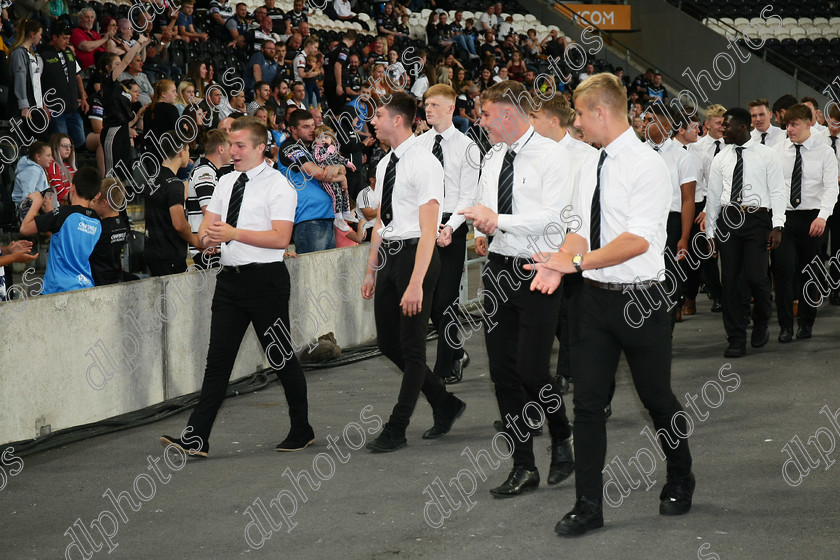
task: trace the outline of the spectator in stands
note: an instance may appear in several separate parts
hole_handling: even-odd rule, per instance
[[[246,106],[248,116],[253,116],[257,109],[265,106],[271,97],[271,88],[269,82],[261,81],[256,83],[254,90],[254,100]]]
[[[229,42],[228,45],[243,48],[245,47],[245,37],[250,28],[250,23],[248,19],[248,9],[245,3],[240,2],[236,4],[235,14],[229,18],[225,24],[225,28]]]
[[[119,76],[119,81],[124,81],[130,79],[137,83],[140,89],[140,94],[139,101],[143,106],[151,103],[154,92],[154,88],[151,83],[148,77],[143,71],[143,60],[139,54],[135,54],[131,60],[128,66],[123,74]]]
[[[437,68],[436,84],[443,84],[447,85],[451,87],[452,83],[453,69],[445,65],[443,65]]]
[[[127,242],[130,228],[127,215],[124,211],[126,206],[125,191],[123,186],[116,178],[108,177],[103,180],[98,194],[93,200],[91,206],[99,217],[101,224],[101,234],[94,248],[89,260],[94,286],[106,285],[137,279],[134,275],[124,274],[122,269],[121,256],[123,248]]]
[[[72,31],[71,38],[71,42],[75,50],[76,55],[83,70],[94,65],[94,54],[97,52],[106,52],[105,44],[114,35],[106,32],[104,37],[100,36],[98,32],[94,31],[93,27],[96,17],[95,11],[91,8],[83,8],[79,13],[79,26]]]
[[[583,82],[594,74],[594,64],[588,62],[585,66],[584,71],[579,74],[578,79],[579,82]]]
[[[209,65],[205,62],[192,62],[189,67],[188,78],[195,86],[195,95],[199,100],[203,100],[205,97],[206,93],[205,93],[211,84],[209,77]]]
[[[397,37],[402,37],[402,35],[396,30],[397,24],[393,3],[389,1],[385,3],[383,11],[377,18],[377,31],[380,36],[386,36],[391,35]]]
[[[11,49],[9,64],[13,82],[13,89],[14,95],[17,100],[17,107],[22,117],[27,118],[32,108],[43,108],[43,99],[41,81],[41,76],[44,66],[44,62],[40,55],[35,52],[35,47],[40,43],[42,35],[42,24],[36,20],[28,20],[19,24],[16,33],[16,37]]]
[[[499,16],[500,22],[498,28],[498,37],[506,38],[514,33],[513,26],[513,20],[512,16],[508,15],[503,22]]]
[[[490,31],[495,31],[498,26],[498,18],[495,12],[495,6],[492,4],[487,7],[485,14],[484,12],[479,19],[478,26],[479,32],[486,33]]]
[[[291,90],[292,94],[287,103],[287,117],[290,110],[300,109],[305,110],[306,108],[304,101],[306,96],[305,87],[302,82],[295,82],[292,86]]]
[[[308,22],[303,0],[294,0],[293,5],[293,10],[286,13],[285,17],[286,31],[286,35],[292,35],[298,28],[301,22]]]
[[[526,70],[526,66],[520,52],[515,50],[506,65],[508,72],[509,79],[521,82],[523,81],[524,75]]]
[[[48,231],[53,234],[50,241],[50,254],[43,282],[44,286],[42,294],[51,294],[94,286],[90,266],[89,259],[101,233],[101,223],[95,212],[91,207],[91,201],[99,194],[101,178],[97,170],[91,167],[84,167],[75,173],[69,195],[71,205],[59,206],[54,212],[47,200],[38,192],[33,192],[28,195],[32,204],[20,228],[21,235],[29,236]],[[49,213],[37,215],[42,208]]]
[[[469,127],[476,124],[479,116],[479,112],[477,107],[476,100],[480,93],[479,87],[473,84],[469,86],[468,90],[457,97],[456,102],[456,113],[459,119],[453,118],[453,123],[457,126],[462,133],[466,133]],[[467,121],[467,126],[464,126],[464,121]]]
[[[289,128],[291,136],[280,146],[277,167],[293,185],[298,195],[293,240],[298,254],[335,248],[334,221],[333,201],[320,185],[320,181],[332,182],[344,171],[344,167],[339,165],[321,167],[316,164],[310,150],[314,138],[315,124],[312,114],[304,110],[296,110],[289,116]]]
[[[123,48],[120,43],[117,42],[119,37],[119,28],[117,20],[111,16],[107,16],[102,19],[100,26],[110,37],[104,46],[106,52],[111,52],[115,54],[122,55],[126,53],[128,48]]]
[[[200,32],[196,29],[193,22],[193,15],[195,8],[195,0],[184,0],[177,18],[177,26],[178,34],[184,42],[197,41],[209,41],[209,33]]]
[[[271,83],[277,75],[278,71],[278,65],[275,59],[276,49],[274,41],[270,40],[264,40],[261,51],[252,55],[247,64],[245,76],[245,83],[246,97],[253,100],[253,95],[250,95],[254,89],[256,83],[262,81]],[[270,21],[267,17],[263,19]]]
[[[365,58],[364,69],[367,73],[371,72],[373,65],[381,63],[387,66],[388,62],[387,54],[388,48],[387,39],[384,37],[377,37],[371,45],[370,50]]]
[[[248,43],[250,52],[258,53],[262,51],[263,46],[266,41],[272,41],[276,45],[282,41],[281,36],[274,32],[274,25],[273,20],[266,15],[260,21],[258,28],[250,30],[247,35],[246,42]],[[261,10],[265,11],[266,7],[260,7],[255,14]]]
[[[485,41],[478,47],[478,51],[483,60],[487,54],[492,56],[498,65],[503,65],[506,61],[504,53],[500,45],[495,40],[495,32],[491,31],[485,33]]]
[[[61,133],[56,133],[51,136],[50,141],[50,145],[52,157],[52,163],[46,170],[49,184],[52,191],[55,192],[58,204],[64,204],[68,199],[69,191],[76,165],[75,160],[75,151],[73,142],[68,135]]]
[[[292,63],[286,60],[287,46],[285,43],[275,43],[275,60],[278,64],[276,77],[285,81],[289,84],[294,81],[294,71]]]
[[[295,31],[289,38],[286,43],[286,51],[284,59],[285,62],[293,67],[294,60],[299,53],[303,42],[303,37],[299,32]]]
[[[69,24],[70,16],[70,9],[67,0],[51,0],[48,2],[49,6],[49,15],[53,24],[58,23],[58,20],[62,20],[65,24]],[[50,28],[52,28],[51,24]]]
[[[71,31],[69,26],[63,22],[53,25],[50,44],[40,50],[44,65],[41,77],[41,91],[55,90],[53,96],[61,99],[65,108],[60,112],[56,111],[51,114],[52,131],[70,134],[74,144],[82,146],[85,141],[85,132],[80,112],[86,112],[89,108],[85,91],[81,76],[81,69],[73,52],[69,47]]]
[[[212,130],[206,134],[204,142],[205,153],[196,163],[191,174],[186,202],[186,214],[193,234],[197,234],[198,230],[218,181],[225,173],[225,169],[230,163],[230,141],[227,133],[221,130]],[[194,262],[197,267],[203,269],[215,266],[219,257],[215,248],[209,248],[203,251],[191,245],[190,250]]]
[[[627,90],[628,94],[632,92],[629,77],[626,76],[622,67],[617,67],[614,72],[616,76],[625,88]]]
[[[508,80],[508,71],[507,67],[503,66],[498,69],[498,73],[493,78],[494,83],[499,83],[499,82]]]
[[[667,101],[669,97],[668,92],[662,84],[662,75],[659,73],[655,73],[652,81],[648,86],[645,94],[641,97],[646,102],[651,103],[658,99],[663,102]]]
[[[15,169],[15,180],[11,198],[20,213],[19,217],[22,221],[27,214],[25,201],[31,193],[50,193],[50,186],[47,173],[53,162],[52,152],[50,147],[47,143],[38,141],[32,144],[29,149],[27,155],[20,158]],[[50,196],[48,201],[46,211],[52,211],[52,201]]]
[[[224,32],[227,21],[234,16],[234,7],[227,3],[227,0],[211,0],[210,4],[209,4],[211,20],[219,27],[216,28],[218,36],[225,36]]]
[[[175,104],[177,100],[177,90],[174,82],[165,79],[157,82],[149,108],[144,112],[144,125],[145,141],[158,144],[165,132],[172,130],[179,116],[177,108]],[[155,150],[150,151],[154,154],[158,152]],[[188,134],[193,131],[184,133]]]
[[[417,53],[420,60],[419,65],[414,67],[413,72],[416,73],[415,80],[411,87],[410,91],[417,99],[422,101],[424,95],[428,88],[436,83],[436,76],[434,68],[429,64],[427,64],[427,52],[422,50]]]
[[[633,81],[631,88],[635,90],[639,95],[640,99],[645,100],[648,93],[648,88],[654,80],[654,70],[651,68],[647,68],[643,74],[636,77]]]
[[[301,36],[304,42],[311,34],[308,22],[302,20],[298,26],[298,32]]]
[[[48,34],[52,23],[50,16],[49,5],[49,0],[16,0],[9,6],[12,10],[11,18],[15,21],[37,21]]]
[[[429,14],[426,27],[426,41],[429,46],[439,46],[439,30],[438,26],[439,18],[439,14],[433,11]]]
[[[7,301],[8,293],[4,268],[15,263],[22,263],[26,264],[34,261],[38,258],[39,254],[32,254],[28,253],[32,250],[32,242],[27,240],[20,240],[9,243],[9,245],[0,246],[0,302]]]
[[[485,67],[481,69],[477,83],[480,90],[483,91],[494,84],[493,75],[491,69]]]
[[[175,105],[179,115],[183,114],[185,108],[191,106],[191,104],[199,102],[195,94],[196,90],[194,85],[188,81],[183,81],[178,85],[177,92],[177,97]]]
[[[164,159],[155,182],[155,188],[144,192],[146,203],[146,237],[144,253],[145,262],[152,276],[161,276],[186,271],[187,242],[195,247],[202,248],[196,235],[192,232],[185,214],[185,193],[184,182],[177,177],[177,172],[189,164],[189,147],[180,140],[175,132],[171,130],[164,134],[160,141],[160,146]]]
[[[122,93],[127,90],[117,77],[122,75],[130,60],[134,59],[141,48],[145,46],[149,39],[147,35],[142,35],[136,44],[131,47],[128,53],[121,58],[111,53],[105,53],[101,55],[102,67],[105,73],[101,83],[101,95],[103,103],[103,126],[100,136],[100,140],[104,153],[104,160],[106,172],[115,170],[119,164],[123,165],[122,173],[126,173],[130,170],[131,156],[131,138],[137,134],[130,130],[140,117],[131,110],[131,101]]]
[[[282,121],[284,117],[287,105],[287,101],[289,93],[289,83],[277,76],[271,83],[271,96],[266,105],[273,108],[278,121]]]

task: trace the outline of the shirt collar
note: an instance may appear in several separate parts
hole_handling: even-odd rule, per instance
[[[558,143],[560,146],[567,147],[572,143],[571,133],[567,130],[565,134],[561,140]]]
[[[441,132],[438,132],[432,128],[431,132],[434,135],[440,134],[443,138],[443,140],[448,140],[455,135],[457,129],[454,124],[450,124],[450,126],[445,130]]]
[[[608,156],[615,158],[624,148],[633,144],[638,143],[638,138],[632,128],[628,127],[625,131],[604,148]]]
[[[658,151],[665,152],[676,146],[675,145],[672,139],[668,138],[663,141],[661,145],[658,145],[649,140],[645,142],[652,148],[655,149],[658,147]]]
[[[521,150],[531,137],[531,135],[535,132],[533,127],[529,125],[528,129],[525,132],[522,136],[517,139],[514,143],[509,146],[509,149],[517,153]]]
[[[760,144],[760,141],[756,142],[754,139],[750,138],[749,140],[742,145],[740,147],[747,149],[750,149],[757,144]],[[736,143],[733,147],[735,148],[739,147]]]
[[[391,151],[397,158],[402,158],[408,149],[414,144],[416,138],[413,134],[412,136],[410,136],[396,148]]]
[[[814,144],[816,141],[814,134],[813,128],[812,127],[810,136],[809,137],[806,141],[801,143],[801,144],[805,149],[810,150],[813,148]]]
[[[262,161],[258,166],[246,172],[249,181],[253,179],[267,167],[266,161]]]

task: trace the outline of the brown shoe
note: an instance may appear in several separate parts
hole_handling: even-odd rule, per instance
[[[676,322],[682,322],[682,310],[678,308],[676,312]]]
[[[793,303],[793,317],[798,317],[798,300],[794,300]]]
[[[696,314],[696,304],[694,299],[690,299],[686,298],[683,310],[683,315],[688,316]]]

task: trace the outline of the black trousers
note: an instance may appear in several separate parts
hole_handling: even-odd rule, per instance
[[[690,299],[696,299],[701,281],[705,282],[706,287],[713,300],[720,301],[722,292],[717,255],[704,259],[694,250],[695,244],[704,255],[710,254],[707,238],[701,234],[699,224],[693,222],[690,238],[690,250],[695,260],[700,260],[700,268],[693,269],[689,266],[683,266],[687,276],[685,283],[685,298]],[[695,203],[695,218],[705,209],[706,199]]]
[[[433,374],[426,363],[426,337],[434,292],[441,266],[437,248],[433,253],[423,284],[423,299],[420,313],[410,318],[403,314],[400,303],[411,277],[414,267],[417,245],[404,243],[399,250],[385,248],[386,259],[383,266],[377,273],[374,304],[374,308],[378,345],[383,354],[395,364],[403,373],[399,395],[389,420],[392,425],[403,430],[408,426],[421,391],[433,408],[443,405],[448,395],[442,380]]]
[[[681,213],[671,211],[668,215],[666,229],[666,247],[671,251],[666,251],[664,256],[666,269],[673,274],[672,278],[676,280],[676,290],[671,297],[676,301],[676,305],[673,306],[670,311],[672,327],[676,321],[677,311],[682,309],[684,301],[684,283],[682,277],[681,263],[675,260],[677,256],[677,245],[682,235],[682,218]],[[672,291],[669,286],[668,292]]]
[[[769,255],[767,248],[768,239],[772,224],[769,212],[764,208],[753,211],[743,211],[737,206],[729,205],[724,207],[717,221],[716,241],[721,260],[722,274],[722,301],[724,325],[729,343],[746,343],[746,321],[748,314],[750,293],[754,301],[753,314],[754,328],[762,328],[768,325],[771,313],[770,280],[768,275]],[[749,294],[745,294],[742,282],[748,287]]]
[[[440,274],[433,298],[431,314],[431,320],[438,333],[437,355],[434,370],[435,375],[442,378],[448,377],[452,369],[454,361],[461,358],[464,353],[461,340],[452,340],[451,336],[459,339],[458,328],[446,328],[457,320],[457,316],[460,285],[465,260],[467,227],[466,223],[452,233],[452,242],[446,247],[437,249],[440,259]]]
[[[566,274],[563,278],[561,286],[561,301],[558,325],[556,331],[556,337],[559,343],[559,351],[556,372],[557,377],[571,378],[570,351],[569,308],[569,303],[571,298],[583,283],[582,273]]]
[[[558,385],[549,373],[551,352],[559,315],[562,294],[556,290],[551,296],[530,290],[530,279],[523,279],[528,271],[513,269],[521,263],[507,265],[491,261],[482,270],[482,281],[484,292],[484,328],[491,378],[494,383],[496,396],[503,421],[507,424],[509,416],[516,419],[517,433],[509,426],[505,429],[514,442],[513,457],[514,466],[522,466],[530,470],[535,468],[532,435],[523,420],[524,414],[533,419],[534,413],[526,409],[526,404],[533,402],[542,408],[553,439],[567,439],[572,433]]]
[[[186,257],[178,260],[179,261],[165,260],[145,260],[146,264],[149,269],[151,276],[155,277],[185,272],[187,270]]]
[[[821,237],[813,237],[808,234],[811,224],[818,216],[819,210],[786,211],[785,227],[779,247],[773,251],[773,272],[776,300],[777,317],[780,327],[793,328],[793,301],[798,299],[798,321],[800,325],[813,326],[817,310],[803,293],[802,288],[804,284],[801,280],[802,270],[818,256],[820,251]],[[797,283],[797,277],[801,278]]]
[[[308,421],[307,387],[303,371],[284,332],[290,333],[289,311],[290,279],[288,271],[283,261],[239,272],[224,268],[216,277],[216,287],[212,302],[211,330],[207,361],[199,402],[189,418],[188,425],[193,427],[195,434],[207,442],[215,419],[223,400],[240,345],[249,325],[253,324],[256,333],[283,387],[288,405],[292,435],[305,435],[311,428]],[[283,351],[287,357],[282,360],[277,350],[269,354],[269,349],[276,338],[283,341]]]
[[[609,402],[621,352],[626,356],[637,393],[651,417],[667,460],[667,475],[679,477],[691,473],[692,460],[687,440],[678,437],[677,432],[689,434],[680,404],[671,389],[671,326],[669,313],[663,304],[637,328],[629,325],[624,316],[625,307],[631,298],[620,291],[610,291],[584,284],[570,302],[571,355],[572,373],[575,382],[574,401],[574,447],[576,464],[575,473],[577,497],[601,500],[603,488],[602,471],[604,467],[607,446],[605,408]],[[652,294],[651,299],[658,300],[658,294]],[[667,434],[667,444],[660,430]]]

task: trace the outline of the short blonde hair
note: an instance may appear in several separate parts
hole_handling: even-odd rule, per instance
[[[723,117],[726,112],[726,108],[719,104],[714,104],[706,108],[705,115],[705,120],[718,117]]]
[[[514,106],[518,100],[523,98],[528,101],[531,107],[535,107],[533,100],[523,84],[517,81],[511,80],[505,80],[488,87],[481,95],[481,102],[504,103]]]
[[[106,177],[101,184],[99,193],[101,197],[106,200],[111,209],[118,212],[122,210],[126,207],[126,197],[125,188],[119,180],[113,177]]]
[[[444,84],[436,84],[427,89],[423,96],[424,101],[430,97],[437,96],[443,97],[453,102],[456,102],[457,95],[455,91],[451,86]]]
[[[591,109],[599,105],[609,109],[613,114],[623,116],[626,112],[627,95],[624,87],[618,77],[611,73],[601,73],[593,75],[578,85],[573,94],[573,100],[576,104],[578,99],[586,103],[587,107]]]
[[[575,111],[570,105],[564,95],[557,94],[549,99],[543,101],[541,108],[548,116],[557,118],[560,126],[564,128],[568,128],[572,127],[577,116]]]

